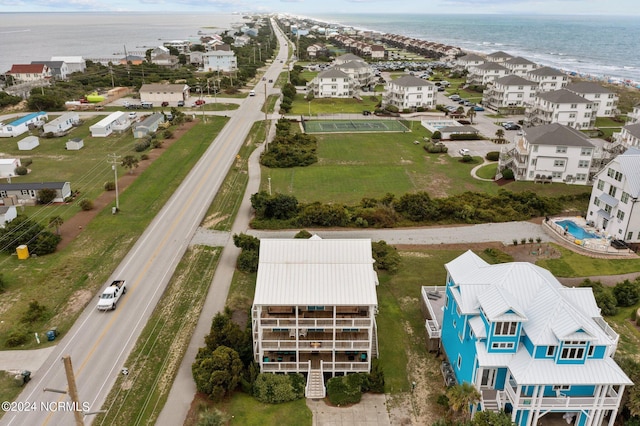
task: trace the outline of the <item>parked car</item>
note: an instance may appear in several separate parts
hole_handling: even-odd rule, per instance
[[[162,107],[166,107],[169,106],[169,102],[167,101],[163,101],[161,104]]]
[[[505,130],[521,130],[521,128],[519,125],[512,123],[504,125]]]
[[[460,100],[462,98],[457,94],[452,94],[454,95],[450,95],[449,98],[451,100],[456,101],[456,102]]]
[[[185,102],[182,100],[180,101],[178,101],[177,106],[179,107],[183,107],[185,106]]]
[[[194,102],[194,106],[198,106],[203,105],[206,103],[204,99],[199,99]]]
[[[137,113],[135,112],[129,112],[128,116],[129,120],[136,120],[137,118]]]
[[[463,148],[458,151],[461,156],[470,155],[470,150],[465,148]]]
[[[362,113],[363,115],[367,116],[371,114],[371,112],[367,110],[363,110]]]
[[[474,111],[485,111],[485,109],[481,106],[477,105],[473,107]]]
[[[268,81],[269,83],[273,83],[273,79],[269,79]]]

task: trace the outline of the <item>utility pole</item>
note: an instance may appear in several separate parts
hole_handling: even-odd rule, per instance
[[[112,84],[112,88],[115,88],[115,85],[113,71],[111,64],[109,64],[109,69],[111,77]]]
[[[119,161],[120,156],[114,153],[108,155],[109,159],[108,161],[111,165],[114,172],[115,185],[116,201],[116,212],[119,211],[119,202],[118,181],[117,168]]]
[[[65,369],[68,385],[68,392],[74,407],[74,414],[75,422],[77,426],[84,426],[83,415],[81,408],[81,404],[79,400],[78,394],[77,387],[73,370],[70,356],[66,354],[62,359],[64,363]]]

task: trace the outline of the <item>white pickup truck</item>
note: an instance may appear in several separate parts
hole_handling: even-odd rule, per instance
[[[97,306],[97,310],[115,310],[117,303],[122,295],[126,293],[126,284],[125,280],[114,280],[104,291],[100,296]]]

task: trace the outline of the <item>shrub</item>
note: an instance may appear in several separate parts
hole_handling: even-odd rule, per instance
[[[277,404],[296,400],[304,397],[305,379],[301,374],[285,374],[287,375],[278,374],[264,373],[259,375],[253,385],[253,395],[259,401],[265,403]]]
[[[307,239],[311,237],[312,235],[309,231],[305,230],[301,230],[293,236],[296,239]]]
[[[15,174],[21,176],[27,175],[28,171],[27,167],[23,165],[16,167],[14,171]]]
[[[513,239],[512,241],[514,246],[517,246],[518,245],[518,241],[517,239]]]
[[[115,190],[115,182],[111,181],[108,181],[104,183],[104,190],[108,191],[112,191]]]
[[[387,105],[385,108],[386,111],[394,113],[398,113],[399,112],[399,108],[397,106],[391,105]]]
[[[448,151],[448,147],[444,144],[443,143],[439,143],[427,142],[424,147],[425,150],[430,153],[445,153]]]
[[[28,330],[22,326],[15,326],[9,333],[6,340],[5,345],[8,347],[16,347],[25,344],[28,340],[30,334]]]
[[[494,263],[507,263],[515,261],[512,256],[500,250],[491,248],[488,248],[483,251],[484,254],[488,256],[492,259]],[[513,241],[517,243],[517,239]]]
[[[432,139],[439,140],[442,138],[441,132],[437,130],[432,134]]]
[[[462,156],[461,161],[461,162],[466,163],[470,163],[474,161],[472,156],[467,154],[466,154]]]
[[[381,367],[378,359],[374,358],[372,361],[371,371],[369,374],[369,378],[368,383],[369,391],[376,393],[385,393],[385,383],[384,372]]]
[[[508,168],[502,171],[502,175],[504,179],[509,180],[513,180],[514,178],[514,173],[512,169]]]
[[[521,238],[520,243],[523,245],[525,245],[527,241],[526,238]]]
[[[536,240],[537,243],[540,244],[542,240],[541,237],[537,237]]]
[[[25,167],[26,167],[30,166],[33,162],[32,158],[25,158],[21,159],[21,165]]]
[[[253,250],[243,250],[240,254],[237,259],[237,268],[241,271],[249,273],[257,272],[259,261],[259,255],[257,251]]]
[[[603,315],[608,316],[615,315],[618,311],[616,298],[613,293],[611,288],[605,286],[599,281],[592,281],[589,279],[585,279],[580,285],[580,287],[591,287],[597,304]]]
[[[38,302],[36,300],[32,300],[29,304],[27,311],[23,313],[20,322],[27,324],[32,324],[46,319],[48,315],[48,310],[46,306],[42,305]]]
[[[163,135],[163,136],[165,139],[169,139],[173,138],[174,134],[171,130],[167,129],[168,130],[164,130]]]
[[[55,199],[57,194],[55,190],[53,189],[47,188],[43,188],[37,192],[37,196],[36,197],[38,204],[45,205],[49,204]]]
[[[327,392],[330,402],[335,405],[338,406],[357,403],[361,400],[362,394],[361,388],[363,381],[362,375],[356,373],[329,379],[327,383]]]
[[[151,142],[151,147],[154,149],[162,148],[163,144],[162,140],[156,139],[155,139]]]
[[[138,142],[134,145],[134,150],[137,152],[142,152],[148,149],[151,145],[150,141],[145,139]]]
[[[488,152],[485,157],[488,161],[498,161],[500,153],[497,151],[490,151],[492,152]]]
[[[140,161],[143,161],[149,159],[149,156],[146,154],[141,154],[140,157]]]
[[[617,283],[613,290],[612,290],[617,302],[617,306],[623,307],[627,307],[635,305],[640,299],[640,289],[638,281],[631,281],[627,279],[622,282]]]
[[[472,133],[466,134],[461,134],[451,134],[450,137],[451,140],[473,140],[480,139],[480,137],[476,134],[470,134]]]
[[[82,210],[84,211],[88,211],[93,209],[94,207],[93,203],[91,200],[87,199],[83,199],[79,201],[79,205]]]
[[[401,258],[394,246],[389,245],[384,241],[379,241],[377,242],[372,242],[372,253],[375,260],[375,267],[380,270],[386,270],[390,273],[396,273],[401,262]]]
[[[0,294],[5,292],[6,290],[6,281],[5,283],[4,278],[1,273],[0,276]]]
[[[528,240],[528,242],[532,244],[534,241],[534,240],[531,236]]]

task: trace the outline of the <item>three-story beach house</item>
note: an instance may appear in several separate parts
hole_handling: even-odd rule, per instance
[[[372,358],[378,355],[376,327],[377,299],[376,288],[378,281],[373,265],[371,239],[324,239],[314,236],[309,239],[261,239],[255,294],[251,314],[254,357],[262,372],[283,373],[302,373],[307,375],[306,397],[321,398],[325,396],[324,378],[355,372],[370,372]]]
[[[533,102],[526,110],[524,122],[526,126],[537,126],[545,124],[556,123],[567,125],[576,129],[589,129],[595,126],[596,115],[593,102],[570,91],[565,89],[561,89],[554,91],[538,93]]]
[[[382,101],[382,106],[392,105],[397,107],[401,110],[412,109],[414,110],[419,107],[430,109],[435,108],[436,104],[436,86],[432,83],[423,79],[409,75],[387,82],[386,89]]]
[[[481,394],[481,401],[471,410],[505,410],[518,426],[538,425],[543,416],[571,419],[578,426],[613,425],[620,406],[625,387],[633,384],[613,359],[619,336],[602,318],[591,288],[566,288],[547,270],[527,262],[516,262],[490,265],[470,250],[445,265],[447,272],[441,335],[443,348],[458,383],[472,383]]]

